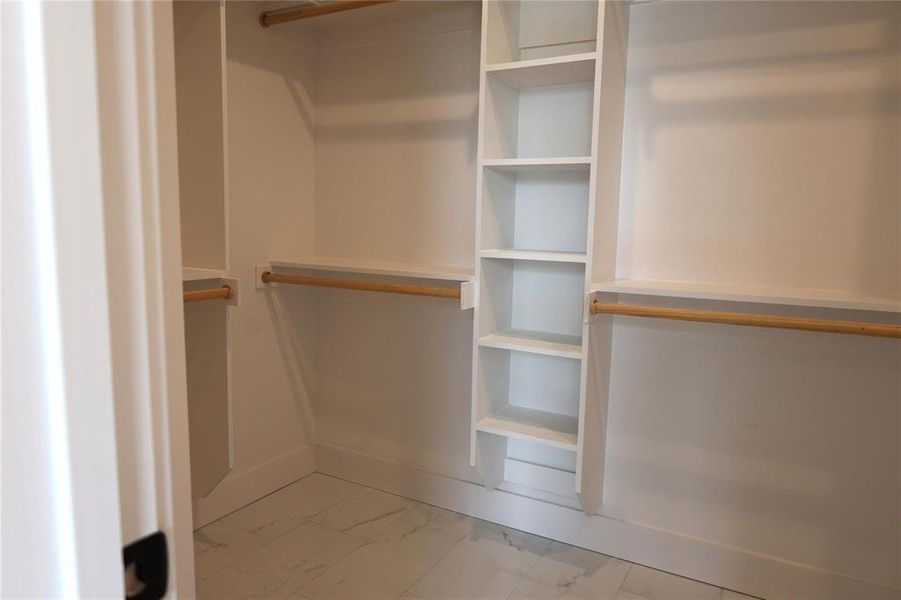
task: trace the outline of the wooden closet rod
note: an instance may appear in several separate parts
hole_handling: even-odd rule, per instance
[[[460,299],[461,293],[459,288],[445,288],[416,285],[357,280],[339,279],[305,276],[277,274],[266,271],[261,274],[262,281],[266,283],[280,283],[372,291],[412,295],[416,295],[456,299]]]
[[[183,302],[195,302],[216,299],[232,299],[232,289],[229,285],[225,285],[215,288],[184,292],[183,297]]]
[[[595,299],[590,306],[590,314],[605,314],[701,322],[708,322],[738,325],[825,332],[893,338],[901,338],[901,325],[839,320],[786,317],[747,313],[725,312],[623,304],[601,302]]]
[[[287,10],[271,11],[260,13],[259,22],[262,27],[267,27],[286,22],[303,19],[375,5],[389,3],[395,0],[337,0],[318,4],[308,4],[300,7]]]

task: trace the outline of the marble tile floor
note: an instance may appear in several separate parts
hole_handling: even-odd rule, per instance
[[[266,598],[315,600],[388,599],[425,600],[437,599],[508,600],[544,599],[581,600],[749,600],[747,596],[431,506],[321,474],[313,474],[194,532],[197,596],[202,599],[237,599]]]

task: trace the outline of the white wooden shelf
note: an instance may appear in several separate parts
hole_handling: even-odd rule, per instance
[[[486,249],[481,251],[480,256],[485,258],[530,261],[576,263],[586,263],[586,254],[580,253],[553,251],[519,250],[520,249]]]
[[[187,267],[182,267],[182,281],[200,281],[226,278],[226,272],[221,270]]]
[[[321,257],[288,259],[282,258],[269,260],[270,268],[293,269],[362,274],[407,278],[466,282],[473,278],[475,272],[471,269],[399,263],[365,261],[352,259]]]
[[[577,443],[578,421],[573,417],[511,405],[507,405],[494,411],[492,415],[482,419],[477,423],[476,430],[506,437],[526,440],[554,447],[573,451],[577,451]]]
[[[619,279],[612,281],[591,284],[591,292],[615,293],[666,297],[732,301],[823,308],[875,311],[897,313],[901,312],[901,300],[839,291],[799,288],[729,285],[695,282],[656,280]]]
[[[497,333],[484,336],[479,339],[479,346],[493,348],[526,352],[543,355],[577,359],[582,359],[582,342],[580,336],[574,336],[513,329],[508,329]]]
[[[495,64],[486,66],[486,73],[515,88],[527,88],[590,82],[594,80],[596,52],[578,54]]]
[[[586,171],[590,170],[591,156],[577,156],[575,157],[531,158],[518,158],[484,159],[483,166],[502,172],[530,172],[553,171]]]

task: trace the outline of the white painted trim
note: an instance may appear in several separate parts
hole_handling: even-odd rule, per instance
[[[0,484],[2,488],[2,539],[0,597],[114,598],[123,596],[119,488],[116,435],[108,272],[104,228],[104,182],[96,41],[102,30],[94,3],[9,3],[0,6],[2,69],[2,273],[2,465]]]
[[[251,469],[231,471],[223,480],[208,496],[195,499],[194,513],[194,529],[198,529],[228,514],[310,474],[315,471],[315,455],[313,446],[303,446],[290,451]]]
[[[599,515],[590,518],[581,511],[497,490],[492,492],[480,485],[319,443],[316,447],[316,471],[517,529],[662,570],[772,600],[827,599],[899,599],[899,590],[847,577],[837,573],[635,523],[624,522]]]

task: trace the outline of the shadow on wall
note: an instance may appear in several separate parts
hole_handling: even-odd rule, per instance
[[[612,357],[605,515],[841,573],[886,584],[891,582],[899,553],[899,480],[888,475],[899,471],[898,438],[901,348],[895,340],[717,325],[622,319],[616,321]]]
[[[297,420],[303,431],[305,440],[315,441],[315,416],[313,403],[315,395],[316,384],[314,362],[315,333],[314,318],[316,310],[315,290],[294,286],[283,285],[264,290],[265,303],[273,324],[274,332],[283,366],[297,413]]]
[[[632,10],[623,155],[620,276],[849,290],[889,297],[901,295],[901,183],[897,166],[901,161],[901,4],[893,2],[666,2],[636,5]],[[671,210],[694,215],[697,226],[673,226],[656,238],[654,256],[689,256],[681,262],[659,258],[652,265],[640,242],[623,234],[671,219]]]

